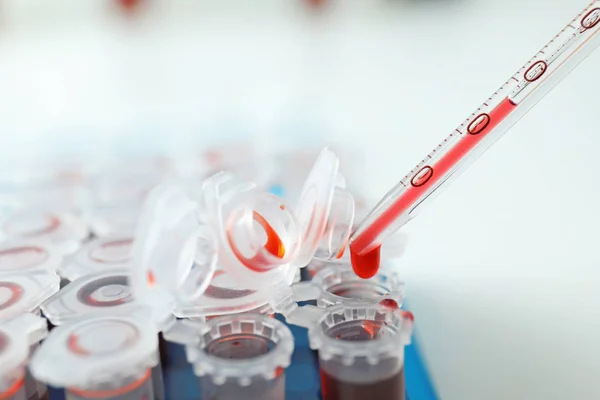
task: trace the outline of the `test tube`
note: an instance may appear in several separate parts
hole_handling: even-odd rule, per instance
[[[30,366],[33,375],[38,379],[56,387],[64,387],[67,400],[109,399],[114,400],[152,400],[156,398],[153,388],[151,370],[158,362],[157,337],[154,325],[149,314],[140,310],[127,316],[93,316],[82,318],[54,329],[33,356]]]
[[[29,356],[30,343],[37,342],[45,336],[47,332],[46,322],[40,317],[30,314],[25,314],[18,317],[0,322],[0,400],[13,400],[50,399],[46,387],[39,391],[34,381],[28,381],[26,367]],[[27,383],[33,382],[33,388]]]
[[[295,301],[315,300],[318,307],[326,308],[339,303],[367,302],[373,305],[385,300],[392,300],[400,307],[403,300],[405,285],[394,272],[387,268],[382,268],[373,278],[363,279],[358,277],[348,263],[337,266],[329,266],[322,269],[309,281],[297,283],[293,285]]]
[[[292,333],[283,323],[264,315],[244,313],[215,318],[203,323],[182,320],[175,325],[174,329],[166,333],[166,339],[185,344],[188,361],[192,363],[194,372],[199,378],[201,398],[216,400],[285,400],[285,368],[290,364],[294,346]]]
[[[360,400],[368,398],[378,399],[405,400],[404,357],[404,346],[409,343],[412,330],[412,315],[397,308],[381,305],[349,306],[341,304],[329,308],[317,322],[309,327],[309,342],[312,349],[318,350],[321,375],[322,400]]]

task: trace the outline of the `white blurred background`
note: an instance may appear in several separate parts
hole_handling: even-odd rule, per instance
[[[341,143],[364,152],[364,163],[353,183],[377,199],[586,5],[587,0],[331,0],[319,11],[298,0],[144,1],[127,13],[121,3],[104,0],[0,0],[0,152],[5,176],[21,161],[43,157],[83,158],[104,152],[140,153],[183,150],[215,139],[224,125],[267,148],[312,143]],[[583,63],[405,230],[411,241],[398,267],[408,284],[409,303],[416,316],[421,347],[438,392],[443,400],[546,399],[599,399],[600,347],[597,343],[600,324],[600,282],[598,161],[597,157],[600,49]]]

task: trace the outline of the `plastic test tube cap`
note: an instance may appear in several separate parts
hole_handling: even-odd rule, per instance
[[[63,261],[63,255],[55,248],[44,241],[36,240],[14,240],[0,244],[0,273],[7,271],[25,271],[37,269],[56,271]]]
[[[133,243],[133,234],[128,233],[126,234],[117,234],[106,237],[93,239],[85,244],[66,262],[59,268],[58,272],[60,276],[71,281],[88,274],[103,271],[107,269],[118,268],[130,269],[131,265],[131,258]]]
[[[83,219],[72,213],[59,211],[48,209],[29,209],[29,210],[17,212],[10,215],[2,222],[2,227],[0,231],[0,236],[7,238],[44,240],[56,247],[63,254],[69,254],[74,252],[80,247],[81,243],[89,234],[89,230],[87,225]]]
[[[354,200],[350,192],[345,189],[345,178],[338,172],[339,161],[334,153],[325,148],[321,152],[304,184],[296,212],[296,217],[301,229],[303,246],[295,263],[301,267],[306,266],[314,256],[319,248],[325,250],[328,258],[338,258],[342,255],[347,243],[354,220]]]
[[[44,302],[41,307],[44,314],[53,324],[57,326],[78,318],[90,315],[125,315],[138,309],[143,308],[143,304],[136,302],[128,281],[129,269],[123,268],[114,268],[85,275],[69,283],[58,292]],[[160,315],[158,310],[151,309],[157,328],[161,329],[171,324],[173,319],[168,311]]]
[[[167,312],[173,312],[178,301],[200,297],[208,286],[216,268],[216,244],[209,228],[201,223],[198,218],[198,204],[189,198],[184,190],[176,186],[157,186],[149,195],[143,207],[135,237],[132,252],[133,267],[130,272],[130,284],[138,302],[154,309],[161,309]]]
[[[180,188],[173,186],[158,186],[150,195],[144,207],[136,235],[133,254],[135,267],[132,273],[132,285],[136,294],[144,303],[162,305],[176,302],[179,315],[192,316],[202,312],[197,306],[213,277],[217,264],[230,280],[247,289],[260,291],[267,301],[274,306],[293,297],[290,286],[294,280],[297,268],[305,266],[317,250],[321,241],[326,240],[330,249],[344,248],[349,235],[353,216],[353,198],[343,188],[343,181],[337,172],[337,158],[326,148],[318,158],[306,182],[298,212],[293,214],[278,197],[260,190],[255,184],[243,181],[228,173],[219,173],[207,179],[203,185],[202,198],[196,203]],[[246,296],[226,299],[221,305],[221,313],[243,312],[255,308],[255,299]],[[338,205],[335,213],[330,213],[333,203]]]
[[[41,305],[43,301],[59,290],[60,280],[59,276],[50,270],[37,270],[13,272],[5,272],[0,274],[0,320],[12,318],[22,314],[34,311]]]
[[[186,318],[219,316],[226,314],[256,310],[264,314],[272,313],[267,297],[259,291],[244,288],[238,282],[234,280],[225,272],[221,270],[217,270],[205,292],[196,300],[177,304],[174,313],[177,317]]]
[[[35,343],[44,338],[47,333],[47,323],[43,318],[30,314],[24,314],[18,317],[0,322],[0,392],[7,390],[9,385],[24,374],[24,368],[29,356],[30,346]]]
[[[127,385],[134,379],[140,378],[158,363],[158,341],[154,323],[148,313],[140,309],[128,315],[100,316],[96,315],[81,318],[53,329],[31,360],[30,367],[31,373],[36,379],[54,386],[91,390],[100,390],[105,387],[118,388]]]

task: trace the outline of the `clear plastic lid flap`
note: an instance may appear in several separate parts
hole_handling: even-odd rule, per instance
[[[183,189],[177,186],[168,186],[162,185],[152,190],[144,204],[135,237],[132,254],[133,268],[131,274],[131,285],[138,301],[152,307],[170,307],[172,310],[179,299],[186,300],[200,296],[208,285],[214,273],[216,262],[216,247],[213,235],[209,228],[199,223],[197,203],[191,200]]]
[[[211,226],[219,241],[219,267],[245,288],[258,290],[281,281],[292,282],[294,274],[293,267],[301,241],[297,224],[293,215],[279,198],[261,190],[252,183],[242,180],[230,173],[218,173],[205,180],[203,187],[203,217]]]
[[[134,298],[128,281],[129,269],[111,269],[86,275],[71,282],[47,300],[41,307],[44,314],[53,324],[58,326],[72,319],[96,313],[110,313],[115,314],[123,310],[132,308]]]
[[[59,290],[60,278],[54,272],[45,270],[32,270],[25,273],[21,272],[7,273],[0,274],[0,320],[11,318],[37,309],[42,303],[46,299]]]
[[[355,209],[354,199],[351,193],[344,187],[338,186],[334,189],[334,193],[325,231],[319,245],[317,253],[321,257],[327,259],[341,259],[345,252],[353,226]]]
[[[319,155],[303,187],[301,196],[296,211],[296,217],[302,233],[302,247],[296,262],[301,267],[306,266],[314,256],[325,236],[329,231],[329,247],[336,248],[331,253],[341,253],[337,248],[344,247],[350,232],[354,214],[354,204],[352,196],[346,191],[342,190],[345,183],[342,176],[338,175],[339,160],[328,148],[324,148]],[[331,220],[332,203],[335,203],[335,212]],[[336,196],[336,187],[340,188]]]

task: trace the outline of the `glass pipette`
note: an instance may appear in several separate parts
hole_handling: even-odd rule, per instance
[[[379,265],[379,249],[383,240],[408,222],[452,180],[462,172],[524,115],[576,66],[600,44],[600,0],[595,0],[589,5],[511,77],[462,123],[428,154],[395,186],[378,203],[353,233],[349,242],[354,271],[363,278],[371,277],[377,272]]]

